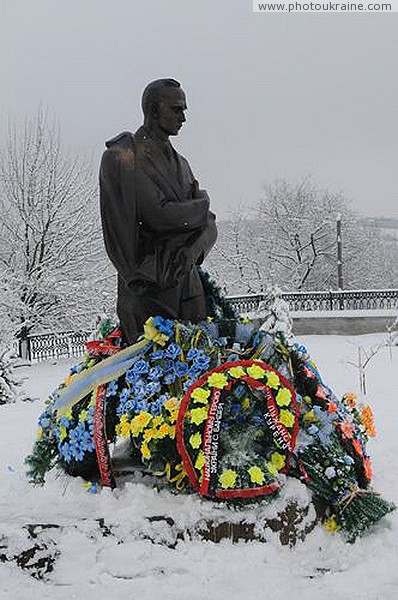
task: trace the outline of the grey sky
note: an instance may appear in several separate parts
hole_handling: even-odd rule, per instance
[[[344,192],[357,210],[367,215],[398,215],[398,14],[253,14],[250,0],[0,0],[1,15],[0,26],[0,133],[5,131],[8,117],[22,118],[35,112],[40,101],[58,117],[66,145],[99,160],[106,139],[125,129],[134,130],[141,124],[140,95],[147,82],[158,77],[173,77],[181,81],[188,100],[188,120],[179,137],[174,139],[175,147],[190,160],[193,170],[210,193],[214,209],[223,216],[238,203],[251,204],[261,196],[263,183],[281,177],[292,179],[309,174],[321,186]]]

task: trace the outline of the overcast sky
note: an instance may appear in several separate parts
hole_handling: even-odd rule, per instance
[[[74,151],[92,156],[98,163],[105,140],[126,129],[134,131],[141,124],[140,97],[146,83],[161,76],[179,79],[187,95],[188,109],[187,122],[179,136],[173,140],[177,149],[187,157],[200,182],[210,193],[214,210],[223,216],[238,203],[251,204],[261,197],[263,184],[278,178],[296,179],[310,174],[317,185],[344,192],[358,211],[366,215],[398,215],[398,14],[252,14],[252,0],[0,0],[0,132],[3,137],[9,117],[19,119],[34,113],[41,102],[58,118],[66,145]]]

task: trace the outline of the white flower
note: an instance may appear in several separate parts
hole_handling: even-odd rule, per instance
[[[336,476],[336,472],[334,467],[329,467],[325,470],[325,474],[328,479],[331,479]]]

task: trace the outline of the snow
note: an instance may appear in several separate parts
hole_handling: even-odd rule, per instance
[[[0,563],[0,598],[6,600],[131,598],[189,600],[259,598],[313,600],[392,600],[398,597],[398,574],[396,568],[398,549],[398,525],[397,512],[382,520],[371,534],[349,546],[338,534],[329,534],[319,526],[293,549],[282,547],[276,537],[265,543],[254,542],[233,544],[229,542],[179,541],[174,549],[137,537],[149,527],[164,541],[171,532],[164,521],[148,524],[147,515],[168,515],[182,527],[197,521],[198,515],[214,517],[215,509],[213,505],[194,496],[175,496],[165,489],[155,490],[140,474],[114,491],[105,488],[96,494],[87,493],[82,480],[51,472],[44,488],[32,488],[25,476],[24,458],[31,449],[36,435],[36,422],[46,396],[64,376],[73,361],[62,360],[57,363],[39,363],[24,370],[28,378],[25,387],[34,401],[0,406],[0,558],[2,553],[2,537],[6,537],[16,555],[27,543],[26,524],[55,524],[63,527],[44,530],[42,537],[50,548],[56,544],[61,554],[46,582],[37,581],[12,563]],[[398,347],[381,349],[366,369],[368,392],[366,399],[373,406],[378,434],[370,449],[374,459],[375,477],[374,485],[386,499],[398,502],[398,478],[395,462],[398,452],[398,444],[394,378],[398,360]],[[340,394],[349,391],[358,392],[358,372],[347,362],[356,360],[357,346],[368,347],[377,345],[384,334],[356,336],[305,336],[301,339],[317,362],[325,381]],[[282,503],[293,497],[303,504],[307,501],[306,487],[290,479],[278,502]],[[217,509],[220,519],[240,520],[241,514],[222,505]],[[247,514],[248,521],[255,522],[271,508],[255,506]]]

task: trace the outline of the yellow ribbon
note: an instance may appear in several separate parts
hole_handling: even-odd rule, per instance
[[[345,503],[341,510],[342,513],[356,497],[360,495],[365,495],[371,493],[375,493],[373,494],[380,495],[376,492],[375,492],[371,489],[362,489],[356,486],[352,485],[351,487],[351,491],[346,494],[338,503],[338,505]]]
[[[184,480],[187,474],[183,469],[182,463],[178,464],[174,467],[178,474],[172,477],[172,467],[170,462],[167,462],[163,471],[158,471],[153,473],[154,477],[155,476],[161,477],[166,476],[168,483],[175,484],[176,489],[180,492],[184,490],[185,486],[185,482]]]

